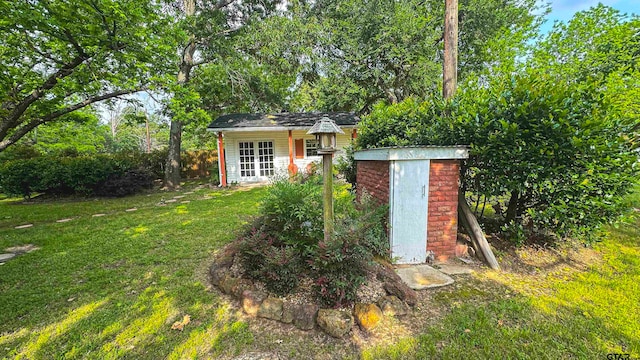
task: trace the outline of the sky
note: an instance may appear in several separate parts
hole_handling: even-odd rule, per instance
[[[585,10],[600,3],[614,8],[624,13],[633,14],[640,14],[640,0],[549,0],[545,2],[551,3],[552,12],[547,17],[548,21],[543,25],[540,31],[541,33],[545,33],[552,28],[554,21],[557,20],[565,22],[572,18],[575,13],[579,11]]]

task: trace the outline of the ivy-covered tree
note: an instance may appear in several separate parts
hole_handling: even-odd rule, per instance
[[[146,87],[152,86],[153,79],[164,72],[173,61],[175,48],[170,22],[159,4],[155,1],[111,0],[53,0],[49,1],[0,1],[0,109],[0,152],[14,144],[39,125],[67,119],[75,111],[101,101],[137,92]]]

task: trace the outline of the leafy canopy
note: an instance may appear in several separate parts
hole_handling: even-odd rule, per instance
[[[156,1],[104,0],[2,1],[0,3],[0,27],[2,34],[0,41],[0,151],[15,143],[30,131],[41,124],[66,119],[70,113],[99,101],[138,91],[153,84],[153,80],[162,75],[175,58],[175,43],[170,18]]]

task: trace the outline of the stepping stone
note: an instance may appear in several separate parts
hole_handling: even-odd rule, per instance
[[[400,268],[395,271],[405,283],[411,288],[415,290],[421,290],[431,288],[444,286],[452,284],[455,281],[450,277],[435,269],[427,265],[415,265],[410,267]]]
[[[16,254],[20,254],[27,253],[37,250],[41,249],[40,248],[32,244],[24,244],[26,245],[12,246],[14,247],[5,248],[4,251],[7,252]]]
[[[107,215],[103,213],[99,213],[97,214],[93,214],[92,217],[101,217]]]
[[[9,260],[15,257],[16,255],[12,253],[6,253],[4,254],[0,254],[0,263],[4,263],[4,262]]]
[[[64,218],[66,219],[62,219],[55,221],[58,223],[63,223],[68,222],[72,220],[72,218]]]
[[[128,209],[124,210],[127,212],[131,212],[139,210],[136,208],[130,208],[132,209]]]
[[[166,200],[165,203],[174,203],[178,201],[175,199],[168,199],[170,200]]]
[[[470,274],[474,272],[472,269],[461,265],[452,264],[448,264],[442,263],[444,264],[437,264],[438,270],[443,273],[449,275],[451,275]]]
[[[180,199],[186,197],[183,195],[178,195],[180,196],[175,196],[172,198],[176,199]]]
[[[192,191],[183,193],[185,195],[195,194],[193,193],[195,192]]]
[[[181,201],[182,204],[186,204],[191,202],[187,200],[185,201]]]
[[[25,225],[20,225],[15,227],[15,229],[20,229],[29,228],[33,226],[33,224],[23,224]]]

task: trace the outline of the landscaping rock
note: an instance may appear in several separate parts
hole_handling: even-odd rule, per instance
[[[321,328],[328,334],[336,338],[341,338],[350,331],[354,323],[353,317],[350,313],[343,311],[331,309],[319,309],[317,317],[317,322],[320,328]]]
[[[315,326],[316,316],[318,312],[318,306],[311,304],[303,304],[295,306],[293,313],[293,323],[298,329],[305,330],[312,330]]]
[[[15,226],[15,229],[23,229],[33,227],[33,224],[25,224],[23,225]]]
[[[383,313],[377,305],[369,303],[359,303],[355,305],[354,314],[357,322],[364,331],[370,331],[376,327],[382,319]]]
[[[253,290],[245,290],[242,295],[242,306],[244,311],[249,315],[256,316],[262,303],[267,296],[265,293],[259,291]]]
[[[210,275],[212,284],[213,284],[219,287],[222,280],[227,274],[229,270],[230,269],[225,267],[221,267],[216,263],[214,262],[210,268]]]
[[[252,282],[246,279],[238,279],[238,280],[231,288],[231,294],[237,298],[239,299],[242,298],[244,291],[249,290],[254,290],[254,287]]]
[[[62,219],[56,220],[56,223],[63,223],[68,222],[74,219],[70,218],[64,218],[66,219]]]
[[[103,213],[99,213],[97,214],[93,214],[92,217],[101,217],[107,215]]]
[[[12,253],[6,253],[4,254],[0,254],[0,263],[2,263],[11,259],[15,257],[16,255]]]
[[[283,308],[282,317],[280,320],[281,322],[289,324],[293,322],[294,318],[294,312],[296,305],[293,304],[288,302],[284,302],[283,304]]]
[[[409,310],[408,305],[401,300],[395,296],[385,296],[379,300],[378,304],[381,310],[383,315],[388,316],[402,316],[407,314]]]
[[[273,298],[269,297],[262,302],[258,311],[257,316],[265,318],[279,321],[282,319],[283,311],[283,302],[281,299]]]
[[[229,295],[232,295],[232,290],[237,284],[239,280],[238,278],[233,277],[229,275],[224,275],[222,279],[220,280],[219,285],[218,285],[222,292]]]

